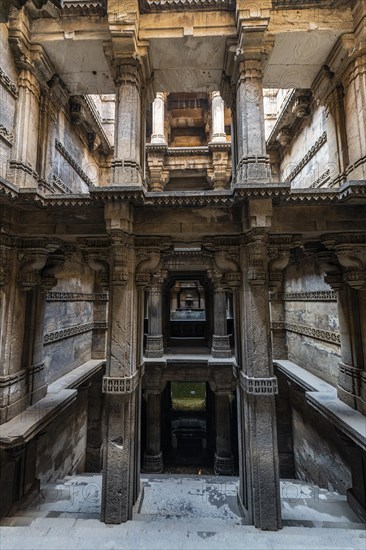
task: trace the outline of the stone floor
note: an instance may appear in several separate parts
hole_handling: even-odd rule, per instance
[[[353,514],[343,496],[297,481],[281,481],[281,488],[284,528],[277,532],[263,532],[245,524],[245,519],[240,516],[236,501],[237,479],[232,477],[144,475],[142,479],[143,490],[136,505],[133,520],[123,525],[105,525],[99,521],[101,486],[101,476],[85,474],[66,478],[58,483],[51,484],[43,489],[41,495],[26,508],[1,521],[0,550],[19,550],[26,549],[53,550],[172,549],[234,549],[281,549],[366,550],[365,525]]]

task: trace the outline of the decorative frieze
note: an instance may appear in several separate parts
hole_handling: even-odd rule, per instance
[[[77,325],[48,333],[44,335],[44,344],[49,344],[59,340],[67,338],[87,332],[94,330],[102,330],[107,329],[107,323],[103,322],[91,322]]]
[[[294,180],[294,179],[301,171],[306,165],[315,155],[327,141],[327,135],[325,131],[323,133],[309,150],[307,153],[296,166],[285,180],[285,182],[290,182]]]
[[[67,193],[72,193],[72,190],[62,181],[60,177],[54,174],[52,180],[54,186],[58,187]]]
[[[278,394],[278,385],[276,377],[250,377],[241,371],[240,376],[240,385],[243,390],[248,394],[259,396],[269,396]]]
[[[0,82],[15,99],[18,97],[18,90],[17,86],[13,83],[9,76],[5,73],[1,67],[0,68]]]
[[[91,180],[76,161],[58,139],[57,140],[56,138],[55,143],[56,150],[58,150],[72,167],[75,171],[88,186],[92,188],[93,184]]]
[[[14,141],[14,136],[12,132],[7,129],[4,125],[0,124],[0,138],[4,140],[8,145],[12,146]]]
[[[325,301],[330,302],[336,302],[337,300],[336,292],[332,291],[310,291],[306,292],[285,292],[277,296],[276,299],[281,299],[285,301],[310,301],[321,302]]]
[[[270,324],[272,330],[285,330],[316,339],[329,343],[336,345],[340,345],[340,333],[328,330],[311,327],[295,323],[285,322],[274,322]]]
[[[315,189],[316,187],[320,187],[329,181],[330,177],[330,170],[328,167],[328,170],[326,170],[310,185],[311,189]]]
[[[68,301],[66,302],[73,301],[108,301],[108,293],[99,293],[65,292],[48,292],[46,295],[46,301]]]
[[[138,385],[139,378],[137,370],[133,375],[121,377],[114,377],[104,376],[102,389],[103,393],[116,394],[130,394],[135,390]]]

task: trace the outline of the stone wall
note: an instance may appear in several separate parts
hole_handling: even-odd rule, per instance
[[[299,132],[291,141],[285,150],[281,164],[281,181],[290,180],[292,188],[297,188],[318,187],[322,177],[329,168],[327,143],[326,142],[326,132],[325,113],[324,108],[318,106],[310,116],[304,119]]]
[[[346,444],[334,429],[334,426],[307,404],[304,392],[291,385],[292,425],[293,450],[296,478],[345,494],[347,489],[351,487],[352,483],[350,467]]]
[[[52,422],[47,428],[46,433],[40,436],[38,441],[36,475],[42,485],[50,481],[54,481],[67,475],[83,472],[85,463],[86,453],[87,423],[88,419],[87,414],[87,390],[80,389],[78,392],[77,400]]]
[[[288,359],[306,369],[327,382],[335,386],[337,382],[338,365],[340,358],[340,349],[338,317],[336,297],[324,280],[323,276],[316,267],[314,260],[309,259],[299,265],[291,265],[287,270],[284,291],[285,325],[287,335]]]
[[[59,276],[58,283],[46,297],[44,337],[44,359],[48,374],[48,383],[51,383],[91,358],[92,354],[93,316],[93,275],[87,267],[81,263],[81,258],[74,257],[72,262],[65,262],[65,268]]]
[[[1,105],[0,112],[0,177],[6,177],[7,161],[10,157],[14,140],[14,122],[17,97],[18,93],[17,88],[17,74],[15,66],[8,42],[8,30],[6,24],[0,23],[0,45],[1,57],[0,80],[0,101]]]

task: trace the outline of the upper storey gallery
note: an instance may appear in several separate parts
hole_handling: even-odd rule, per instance
[[[31,188],[43,193],[88,193],[95,186],[130,186],[156,192],[207,190],[228,191],[236,186],[261,185],[284,183],[293,187],[336,187],[350,179],[365,179],[366,129],[364,101],[365,79],[365,2],[361,0],[312,2],[259,0],[255,2],[226,0],[112,0],[99,2],[59,0],[9,0],[4,5],[1,26],[1,68],[0,77],[3,106],[0,116],[1,175],[4,181],[18,188]]]

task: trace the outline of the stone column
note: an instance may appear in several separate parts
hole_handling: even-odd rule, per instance
[[[215,475],[231,475],[233,472],[233,458],[231,444],[231,433],[230,410],[229,394],[216,391],[215,396],[216,435],[216,445],[214,463],[214,469]]]
[[[341,269],[336,264],[336,258],[326,253],[317,254],[327,274],[325,280],[337,293],[340,338],[341,342],[341,360],[339,367],[337,393],[338,397],[353,408],[359,410],[364,414],[366,413],[366,370],[364,342],[366,341],[366,330],[363,312],[363,308],[365,304],[366,274],[366,248],[363,243],[364,237],[355,235],[356,236],[338,236],[338,242],[324,240],[325,245],[333,248],[341,265]],[[355,242],[350,244],[350,240]]]
[[[169,171],[165,169],[164,165],[165,155],[167,151],[167,143],[165,135],[165,112],[166,94],[162,93],[157,93],[156,97],[152,105],[152,129],[151,142],[146,145],[148,174],[148,180],[151,191],[162,191],[169,180]]]
[[[212,123],[212,133],[211,142],[226,142],[225,124],[224,111],[225,108],[223,99],[221,97],[220,92],[212,92],[211,97]]]
[[[138,492],[136,487],[135,464],[138,453],[136,449],[135,418],[139,387],[139,374],[136,363],[136,334],[135,328],[137,310],[134,271],[135,260],[132,241],[129,232],[132,227],[132,218],[127,205],[107,205],[106,210],[106,217],[111,237],[111,276],[106,375],[103,380],[103,390],[105,394],[105,420],[103,466],[102,519],[105,523],[120,523],[131,519],[134,499]]]
[[[253,223],[258,225],[247,233],[248,243],[242,249],[243,292],[241,298],[242,319],[241,324],[243,347],[242,366],[239,379],[240,383],[238,407],[242,432],[239,439],[241,474],[239,493],[240,500],[250,519],[256,527],[266,530],[278,530],[281,526],[281,511],[275,404],[275,395],[277,391],[277,380],[274,376],[270,340],[269,305],[267,265],[268,261],[266,227],[258,227],[261,219],[258,211],[257,220]],[[253,212],[249,212],[251,221],[255,216],[255,208]]]
[[[162,93],[157,93],[152,105],[152,128],[151,143],[158,144],[167,145],[165,135],[165,110],[166,94]]]
[[[345,172],[348,165],[348,149],[345,117],[344,104],[344,91],[342,85],[337,85],[328,96],[326,100],[327,142],[328,150],[329,168],[330,180],[333,181],[335,180],[341,184],[347,179]]]
[[[229,336],[227,333],[227,325],[226,308],[227,302],[226,291],[220,281],[215,281],[214,290],[214,298],[213,296],[214,304],[213,310],[214,316],[214,333],[212,337],[212,348],[211,352],[213,357],[227,358],[232,356]]]
[[[62,83],[58,77],[54,75],[48,84],[48,88],[41,91],[40,115],[38,143],[37,172],[39,176],[39,183],[41,188],[45,191],[50,191],[54,186],[56,176],[54,170],[55,141],[57,126],[57,122],[59,113],[67,101],[68,95]]]
[[[117,87],[116,92],[115,144],[115,157],[112,163],[112,184],[124,186],[135,185],[141,186],[143,182],[142,172],[141,168],[142,164],[141,135],[141,79],[139,66],[131,64],[121,64],[119,67],[116,82]]]
[[[161,448],[161,393],[154,393],[146,392],[146,411],[147,437],[146,450],[144,454],[143,466],[144,472],[155,473],[161,473],[163,468],[163,464]]]
[[[146,357],[162,357],[164,353],[162,327],[162,284],[157,284],[154,286],[149,288],[148,293],[148,331],[145,354]]]
[[[345,47],[342,55],[350,60],[342,77],[342,82],[345,94],[344,103],[345,101],[346,123],[350,170],[347,175],[347,180],[366,179],[366,164],[364,160],[366,155],[366,116],[365,112],[366,96],[366,33],[365,28],[366,8],[364,0],[359,0],[354,3],[352,11],[354,31],[352,36],[345,35],[343,44]]]
[[[40,87],[35,75],[30,70],[22,69],[19,75],[18,80],[19,98],[18,96],[15,124],[15,135],[14,144],[12,150],[12,157],[9,163],[8,178],[17,186],[23,188],[35,188],[38,184],[38,175],[36,171],[37,161],[37,146],[38,138],[39,116]]]
[[[238,163],[236,169],[236,183],[239,185],[245,185],[254,182],[258,182],[265,183],[270,181],[270,171],[269,158],[266,153],[264,117],[263,98],[262,65],[260,60],[245,60],[240,63],[239,70],[239,78],[237,83],[236,102],[236,108],[237,126],[236,124],[237,138],[236,143],[238,159]]]

